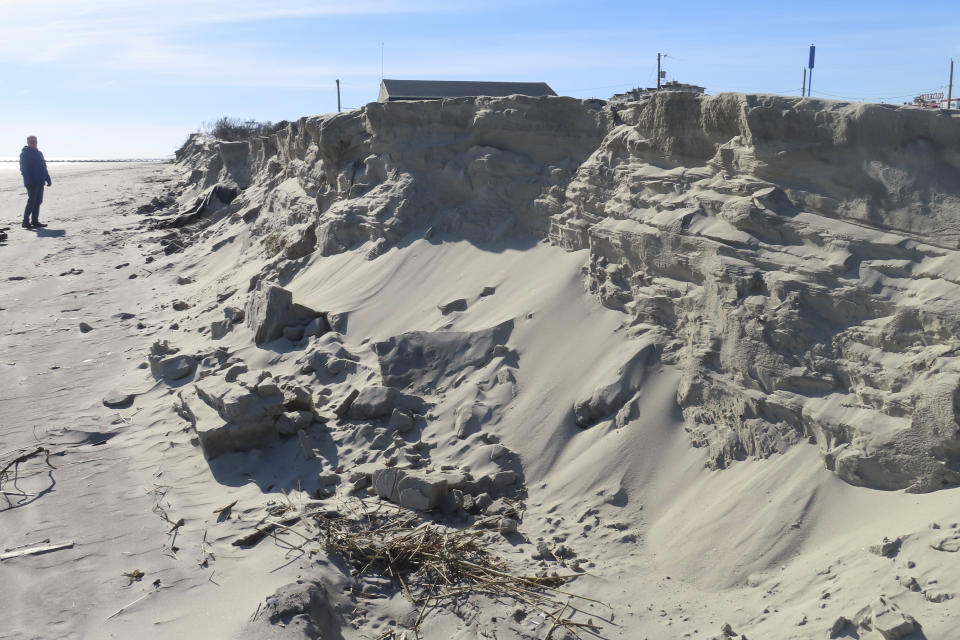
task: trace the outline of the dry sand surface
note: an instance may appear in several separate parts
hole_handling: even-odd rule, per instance
[[[662,96],[626,106],[561,98],[468,99],[371,105],[345,114],[300,119],[263,138],[227,143],[193,137],[173,165],[54,165],[40,232],[14,228],[1,250],[0,465],[45,447],[0,478],[2,638],[83,638],[658,639],[956,638],[960,614],[960,437],[958,433],[960,261],[960,121],[931,113],[773,96]],[[0,205],[12,223],[23,204],[18,175],[0,170]]]

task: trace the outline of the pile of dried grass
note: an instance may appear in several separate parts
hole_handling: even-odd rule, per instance
[[[598,601],[561,590],[560,586],[575,578],[578,574],[541,576],[512,575],[505,561],[490,551],[482,540],[486,532],[479,528],[482,524],[464,529],[453,529],[424,522],[414,513],[380,503],[373,507],[360,499],[341,511],[317,513],[313,516],[319,530],[319,540],[327,552],[341,557],[350,565],[354,576],[375,573],[396,580],[406,595],[420,610],[415,627],[419,627],[428,609],[446,599],[464,598],[481,594],[496,598],[510,598],[544,613],[552,623],[546,638],[556,629],[564,628],[576,635],[576,629],[599,630],[590,622],[575,622],[562,616],[571,599]],[[569,599],[565,604],[560,601],[561,597]]]

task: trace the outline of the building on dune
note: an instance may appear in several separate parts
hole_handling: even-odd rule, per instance
[[[553,96],[557,95],[548,84],[541,82],[498,82],[476,81],[443,81],[383,79],[380,84],[378,102],[384,102],[406,100],[433,100],[451,98],[484,96],[500,97],[518,94],[529,96]]]

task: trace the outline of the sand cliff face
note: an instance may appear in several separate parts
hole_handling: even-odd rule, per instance
[[[827,466],[850,484],[925,492],[960,482],[960,431],[956,420],[960,378],[957,304],[960,300],[960,121],[935,113],[771,96],[662,94],[646,101],[618,106],[566,98],[463,99],[432,102],[375,104],[344,114],[300,119],[266,138],[230,143],[191,139],[176,159],[192,171],[185,198],[197,200],[185,225],[230,215],[250,223],[273,260],[259,279],[285,282],[302,267],[307,254],[333,255],[365,245],[371,260],[414,236],[442,233],[476,242],[509,241],[522,246],[546,239],[571,251],[585,250],[584,283],[605,305],[623,311],[632,335],[649,344],[612,381],[587,398],[570,398],[570,419],[585,428],[604,420],[628,421],[647,366],[657,361],[675,364],[683,373],[677,396],[692,445],[705,449],[709,465],[719,468],[749,456],[765,457],[793,446],[818,446]]]

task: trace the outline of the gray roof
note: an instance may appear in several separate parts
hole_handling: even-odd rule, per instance
[[[554,96],[558,95],[544,82],[505,82],[405,80],[385,79],[381,81],[379,101],[436,99],[475,96],[488,96],[497,97],[517,94],[532,96]]]

